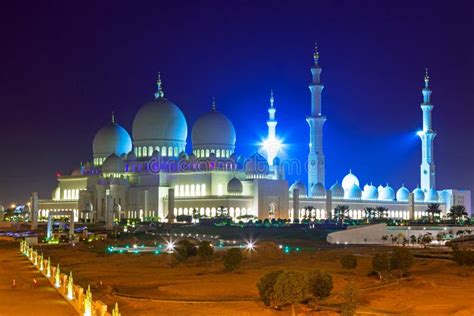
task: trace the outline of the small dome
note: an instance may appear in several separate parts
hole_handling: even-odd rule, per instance
[[[111,154],[113,155],[108,156],[104,162],[102,166],[102,173],[111,173],[124,172],[124,163],[122,159],[115,154]]]
[[[439,200],[439,195],[437,191],[433,188],[431,188],[427,193],[425,197],[425,201],[428,202],[438,202]]]
[[[235,177],[234,177],[228,182],[227,187],[227,192],[230,194],[242,194],[243,190],[243,187],[241,181]]]
[[[191,135],[193,148],[198,147],[220,148],[221,146],[228,147],[233,149],[236,141],[236,132],[233,123],[225,115],[218,111],[214,107],[211,111],[201,116],[195,123],[192,129],[192,133]]]
[[[82,174],[81,168],[76,168],[71,172],[71,176],[81,176]]]
[[[132,149],[132,141],[129,134],[121,125],[117,124],[113,122],[104,127],[97,132],[93,140],[93,153],[94,157],[107,157],[111,154],[115,154],[119,156],[123,154],[129,153]]]
[[[133,150],[129,152],[127,156],[127,160],[134,161],[137,159],[136,155]]]
[[[408,201],[409,197],[409,193],[410,193],[408,189],[403,185],[397,190],[396,197],[397,201]]]
[[[362,191],[358,185],[354,184],[352,184],[352,186],[347,190],[345,192],[344,198],[349,199],[360,199],[362,195]]]
[[[387,186],[385,186],[381,192],[380,196],[379,194],[379,199],[382,200],[394,200],[395,198],[395,193],[393,189],[387,184]]]
[[[269,166],[267,160],[261,155],[257,153],[245,160],[244,165],[245,172],[248,174],[264,174],[268,173],[269,169]]]
[[[384,188],[382,185],[379,185],[377,188],[379,196],[381,195]]]
[[[362,199],[373,200],[379,199],[378,198],[379,194],[377,188],[371,184],[369,185],[364,186],[364,189],[362,195]]]
[[[326,195],[326,191],[324,187],[321,183],[318,182],[317,184],[312,186],[311,189],[311,193],[310,191],[311,196],[314,196],[323,197]]]
[[[289,190],[290,196],[293,196],[293,193],[294,189],[298,189],[299,191],[299,196],[302,197],[306,196],[306,188],[304,184],[301,181],[297,180],[290,186]]]
[[[415,203],[416,202],[424,202],[425,198],[425,194],[424,194],[423,190],[418,187],[417,188],[413,190],[414,196]]]
[[[348,174],[343,178],[342,182],[342,186],[344,190],[347,190],[351,188],[354,184],[357,186],[361,185],[360,184],[358,178],[353,174],[352,173],[350,169],[349,174]]]
[[[93,210],[93,205],[89,202],[87,203],[86,204],[84,208],[84,210],[88,212],[92,212]]]
[[[336,183],[332,185],[330,189],[333,197],[337,197],[341,198],[344,197],[344,189],[336,181]]]
[[[162,141],[173,142],[175,141],[184,143],[186,140],[188,131],[185,116],[178,106],[163,97],[160,97],[155,100],[147,103],[139,109],[134,119],[132,131],[133,137],[135,142]]]

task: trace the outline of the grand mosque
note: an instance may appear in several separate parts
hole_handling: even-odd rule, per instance
[[[380,206],[388,208],[388,217],[402,219],[415,219],[423,216],[429,203],[438,203],[444,217],[452,205],[464,205],[471,216],[471,192],[466,190],[440,189],[436,186],[436,174],[433,145],[436,133],[432,128],[430,79],[427,72],[424,79],[422,110],[422,128],[418,134],[421,140],[420,185],[410,190],[404,186],[395,189],[387,185],[376,186],[369,182],[363,186],[355,174],[350,172],[340,181],[329,186],[325,180],[325,162],[323,128],[327,118],[323,115],[321,97],[324,86],[321,81],[322,69],[319,62],[319,54],[316,47],[311,69],[312,79],[309,87],[311,94],[311,108],[306,120],[309,126],[308,178],[306,183],[298,181],[290,185],[285,179],[285,168],[280,156],[280,144],[276,131],[277,121],[273,93],[268,108],[268,134],[261,151],[249,157],[240,156],[235,145],[237,134],[233,123],[213,102],[209,109],[194,124],[191,131],[192,152],[185,152],[188,139],[188,122],[180,107],[165,96],[160,76],[153,99],[142,106],[135,115],[131,134],[116,121],[113,115],[109,123],[98,130],[92,142],[92,154],[91,161],[81,165],[70,174],[57,176],[57,187],[53,190],[51,198],[39,199],[34,193],[32,207],[40,220],[44,220],[51,211],[73,211],[75,221],[106,222],[120,218],[152,219],[162,221],[172,221],[179,215],[199,215],[205,217],[212,217],[224,212],[236,220],[247,218],[302,218],[309,209],[313,218],[322,219],[331,217],[337,205],[349,205],[349,217],[357,219],[364,217],[364,208]]]

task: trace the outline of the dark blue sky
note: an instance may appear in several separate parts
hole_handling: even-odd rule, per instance
[[[3,5],[0,22],[2,70],[0,74],[1,134],[2,145],[0,183],[0,203],[5,204],[26,197],[36,189],[46,199],[55,185],[55,172],[68,173],[82,161],[91,160],[92,140],[97,130],[110,120],[110,112],[114,109],[118,121],[130,131],[134,115],[141,105],[153,98],[157,71],[161,71],[167,97],[179,105],[187,117],[189,132],[197,117],[209,109],[212,95],[216,97],[218,108],[230,117],[237,129],[237,152],[248,155],[256,150],[255,143],[265,135],[269,89],[275,90],[279,136],[285,138],[288,156],[305,160],[308,148],[308,128],[305,118],[310,110],[309,81],[314,41],[319,43],[325,88],[323,94],[323,112],[328,118],[324,131],[328,186],[352,169],[362,182],[387,183],[397,188],[403,183],[411,189],[419,182],[420,142],[415,133],[421,126],[421,108],[424,68],[429,66],[433,93],[433,127],[439,133],[434,144],[438,188],[462,188],[474,190],[474,48],[474,15],[471,1],[440,2],[432,1],[186,1],[152,1],[148,2],[112,1],[61,1],[11,2]],[[298,177],[306,182],[306,173]]]

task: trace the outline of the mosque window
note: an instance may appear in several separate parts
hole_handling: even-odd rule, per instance
[[[209,154],[209,149],[206,149],[206,157],[209,157],[210,153]]]
[[[125,167],[125,172],[128,172],[129,170],[129,164],[126,164]]]
[[[173,148],[172,147],[168,147],[168,156],[171,157],[173,156]]]
[[[193,183],[190,187],[190,194],[191,196],[195,196],[195,186]]]
[[[178,148],[176,147],[174,147],[174,156],[177,157],[178,157],[179,153],[178,152]]]
[[[136,148],[138,149],[137,157],[138,156],[139,157],[143,156],[142,155],[141,147]]]
[[[190,196],[190,187],[189,185],[185,185],[185,196],[188,197]]]
[[[147,155],[147,148],[145,147],[142,148],[142,153],[145,158]]]
[[[223,188],[222,184],[218,184],[217,189],[217,194],[218,196],[222,196],[223,194]]]
[[[175,195],[178,196],[179,196],[179,186],[177,185],[176,184],[174,188],[175,192]]]
[[[149,156],[151,156],[153,153],[153,147],[151,146],[149,146],[148,151]]]
[[[225,155],[225,151],[223,148],[221,151],[221,157],[224,157],[222,158],[227,157]]]
[[[216,157],[219,158],[220,158],[220,152],[218,149],[216,152]]]
[[[195,191],[196,196],[200,196],[201,194],[201,187],[199,184],[197,186],[196,184]]]
[[[160,150],[159,146],[155,146],[155,149],[159,154]]]
[[[180,196],[184,196],[184,185],[180,185],[180,189],[179,192]]]
[[[201,184],[201,194],[202,196],[206,196],[207,192],[206,191],[206,186],[205,184]]]
[[[138,156],[138,151],[137,147],[134,148],[135,156]]]
[[[162,146],[161,152],[162,156],[167,156],[167,154],[166,147],[164,146]]]
[[[200,155],[203,159],[204,157],[204,151],[202,148],[200,151]]]

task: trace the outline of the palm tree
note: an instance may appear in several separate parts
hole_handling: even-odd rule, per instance
[[[375,212],[377,215],[379,220],[381,220],[388,212],[388,208],[384,207],[377,207],[375,208]]]
[[[305,212],[305,217],[310,220],[311,220],[312,216],[312,212],[314,209],[314,207],[312,206],[307,206],[304,208]]]
[[[447,215],[448,217],[454,219],[455,221],[459,221],[458,220],[468,216],[468,214],[464,206],[462,205],[453,205],[450,209],[449,213]]]
[[[342,226],[345,219],[349,219],[350,218],[348,215],[349,210],[349,206],[345,205],[339,205],[335,207],[335,220],[339,222],[341,226]]]
[[[365,215],[366,213],[366,218],[368,223],[371,222],[371,218],[372,220],[375,216],[375,208],[371,207],[367,207],[364,209]]]
[[[428,205],[428,209],[425,211],[429,214],[430,220],[433,224],[434,222],[435,215],[436,215],[440,216],[438,215],[442,212],[441,211],[439,208],[440,204],[435,203],[429,204]]]

